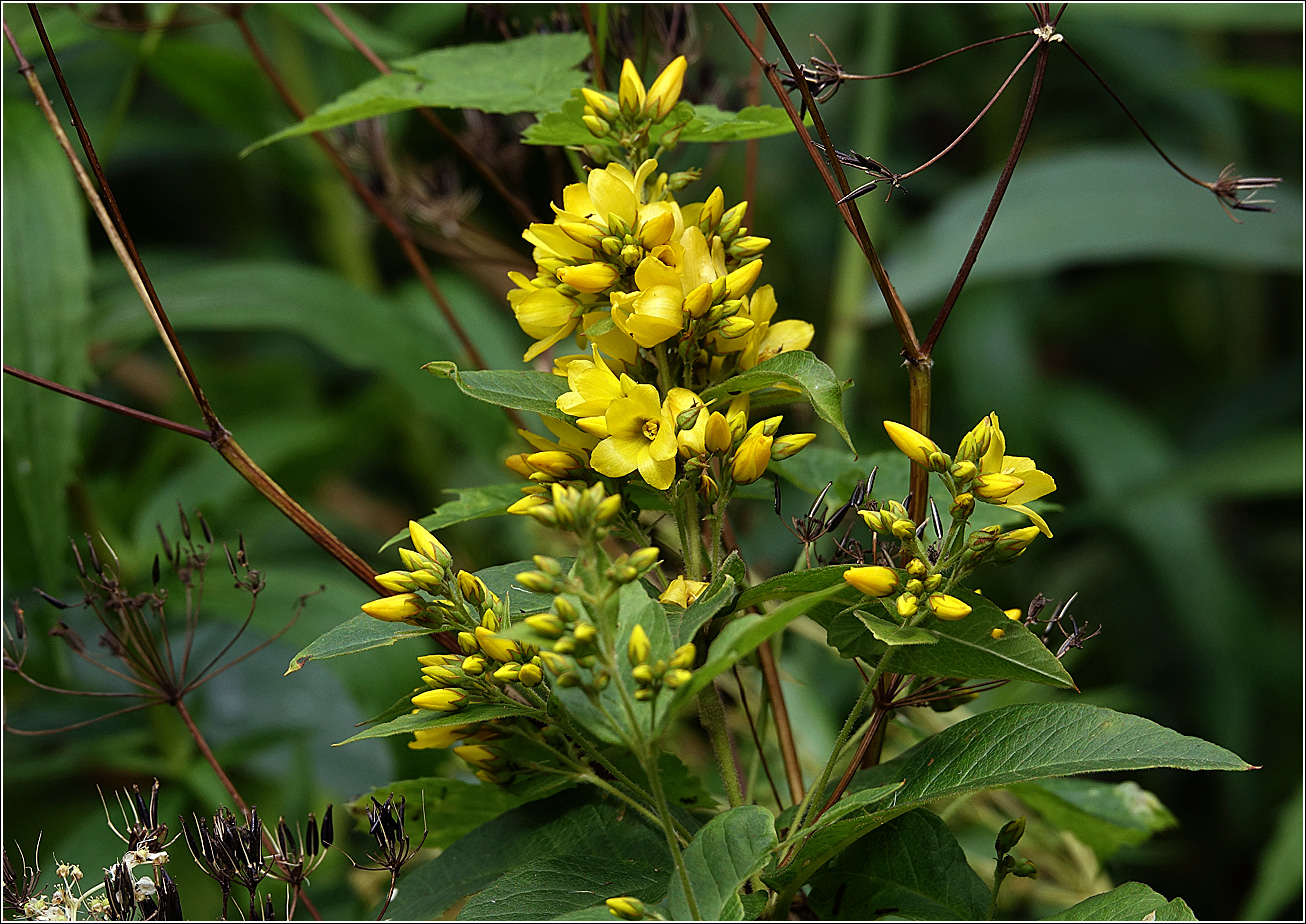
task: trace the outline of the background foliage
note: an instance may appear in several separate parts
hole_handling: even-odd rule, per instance
[[[1276,213],[1230,223],[1208,194],[1167,171],[1082,68],[1058,52],[1017,177],[936,356],[934,432],[945,446],[992,408],[1015,443],[1058,478],[1056,533],[984,590],[1006,607],[1080,591],[1073,612],[1104,631],[1068,662],[1087,702],[1122,709],[1225,746],[1265,769],[1249,774],[1136,773],[1180,819],[1180,829],[1116,855],[1107,872],[1186,899],[1201,917],[1300,915],[1301,773],[1301,9],[1293,4],[1072,5],[1061,27],[1180,163],[1207,179],[1233,160],[1244,174],[1284,176]],[[464,359],[394,246],[307,139],[288,139],[239,158],[249,144],[291,124],[229,22],[210,7],[78,7],[45,11],[68,78],[151,274],[217,411],[254,459],[379,571],[393,566],[381,544],[460,489],[500,480],[515,438],[503,415],[417,370],[425,361]],[[300,816],[401,778],[438,775],[431,755],[386,738],[329,749],[409,689],[413,650],[401,645],[280,676],[294,653],[373,596],[315,548],[202,443],[89,409],[7,378],[4,387],[4,591],[30,614],[35,653],[54,676],[80,673],[41,637],[56,616],[29,588],[76,597],[67,536],[101,532],[143,586],[157,548],[156,521],[175,531],[177,505],[202,510],[221,540],[243,534],[254,564],[269,576],[253,634],[275,632],[303,593],[325,586],[285,638],[203,689],[192,707],[244,794],[267,815]],[[4,73],[4,361],[178,421],[196,422],[192,406],[98,228],[94,227],[20,79]],[[762,282],[774,283],[782,312],[817,325],[816,352],[857,385],[844,400],[855,443],[864,454],[885,448],[880,419],[906,419],[905,381],[888,317],[798,141],[791,135],[760,141],[753,230],[773,239]],[[215,809],[224,796],[176,719],[159,710],[53,737],[4,739],[4,836],[93,868],[114,853],[95,789],[162,777],[165,815]],[[379,191],[407,190],[421,202],[437,277],[492,367],[517,368],[526,343],[502,300],[507,271],[528,261],[518,219],[412,114],[397,114],[339,136]],[[949,285],[1024,105],[1024,76],[963,145],[886,204],[872,193],[860,203],[900,294],[923,326]],[[891,82],[848,84],[823,110],[837,141],[903,171],[925,160],[966,125],[1021,53],[997,44]],[[1023,7],[804,5],[774,10],[798,57],[825,52],[805,36],[818,33],[850,72],[881,73],[1026,24]],[[677,18],[692,56],[684,97],[730,109],[746,105],[747,55],[713,7],[611,9],[611,22],[645,72],[666,62],[658,29]],[[577,21],[573,8],[400,5],[340,10],[385,59]],[[247,17],[303,103],[315,108],[375,75],[311,5],[251,7]],[[559,151],[514,144],[530,117],[440,112],[539,216],[571,173]],[[819,756],[856,691],[850,669],[798,634],[787,642],[783,664],[802,747]],[[472,570],[551,551],[533,525],[507,518],[456,525],[440,537]],[[752,563],[766,574],[789,567],[798,548],[763,501],[734,524]],[[94,716],[96,706],[37,694],[6,676],[6,719],[17,728],[50,728]],[[361,915],[384,882],[350,874],[338,859],[314,878],[313,900],[330,916]],[[744,196],[744,149],[712,148],[700,188],[723,185],[729,202]],[[225,625],[243,618],[219,564],[206,592],[205,618]],[[430,816],[441,846],[478,821],[475,797]],[[41,56],[25,9],[7,4],[3,15],[34,62]],[[214,889],[186,881],[188,861],[171,864],[191,915]],[[987,694],[976,709],[1057,693],[1023,686]],[[703,745],[687,733],[684,759],[699,761]]]

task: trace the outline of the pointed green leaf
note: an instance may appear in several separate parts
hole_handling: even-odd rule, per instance
[[[748,370],[704,391],[701,396],[705,402],[727,401],[738,395],[771,388],[799,391],[822,419],[835,428],[851,449],[855,451],[843,419],[841,404],[842,394],[847,385],[839,382],[832,369],[807,351],[788,351],[773,357]],[[785,403],[792,401],[784,393],[779,394]]]
[[[577,854],[558,857],[542,857],[507,872],[467,902],[457,916],[457,920],[541,921],[595,907],[595,902],[618,896],[632,896],[648,903],[663,899],[667,886],[667,870],[639,859],[619,858],[588,854]],[[608,921],[615,921],[605,904],[602,909]]]
[[[740,885],[764,866],[770,852],[777,844],[773,815],[761,806],[741,806],[726,811],[711,820],[697,833],[683,854],[698,918],[708,920],[723,919],[729,900],[736,899]],[[687,920],[691,918],[691,907],[679,875],[672,870],[667,901],[672,920]]]
[[[900,626],[860,610],[854,610],[854,615],[872,634],[876,639],[890,646],[934,644],[939,641],[939,635],[920,628]]]
[[[394,72],[373,79],[329,102],[303,121],[260,140],[243,151],[241,157],[268,144],[391,113],[422,107],[472,109],[495,113],[538,112],[559,107],[572,91],[587,82],[587,75],[575,69],[591,50],[583,33],[534,34],[501,43],[471,44],[435,50],[394,62]]]
[[[390,623],[362,614],[352,618],[330,630],[311,643],[292,658],[285,674],[289,674],[298,670],[311,660],[321,660],[392,645],[401,639],[429,635],[431,630],[402,623]]]
[[[938,644],[900,648],[895,654],[892,666],[895,671],[926,676],[958,677],[972,679],[1010,679],[1073,688],[1073,681],[1060,662],[1041,640],[1019,622],[1010,619],[990,601],[973,591],[955,589],[950,593],[972,607],[972,612],[961,620],[940,620],[929,614],[916,628],[935,637]],[[843,613],[834,617],[827,626],[828,640],[845,656],[876,660],[885,650],[884,643],[871,634],[862,620],[852,613]],[[1002,629],[1003,635],[995,640],[991,634],[994,629]]]
[[[1026,704],[1004,707],[975,716],[934,735],[893,760],[857,774],[852,780],[851,791],[901,780],[904,784],[883,809],[836,823],[814,834],[800,849],[791,863],[767,876],[767,882],[780,889],[793,889],[807,881],[823,864],[869,830],[906,811],[941,798],[1028,781],[1084,773],[1164,767],[1195,770],[1247,770],[1253,767],[1222,747],[1172,731],[1143,718],[1080,704]]]
[[[679,709],[717,676],[754,650],[757,646],[811,608],[842,590],[842,586],[833,586],[789,601],[770,613],[744,615],[728,625],[712,643],[705,663],[693,672],[692,679],[677,690],[669,703],[659,709],[659,730],[677,714]]]
[[[3,357],[6,364],[74,388],[83,388],[89,378],[86,322],[90,315],[90,263],[84,204],[69,166],[36,107],[12,102],[3,107]],[[85,409],[81,403],[35,385],[9,378],[3,390],[4,444],[4,550],[6,581],[39,581],[55,589],[68,554],[68,490],[79,458],[78,423]],[[138,302],[135,311],[145,314]]]
[[[1046,920],[1057,921],[1137,921],[1144,920],[1167,921],[1194,921],[1198,920],[1189,907],[1180,897],[1168,901],[1161,895],[1142,883],[1128,882],[1110,891],[1089,898]]]
[[[1100,861],[1105,861],[1122,847],[1140,844],[1157,832],[1176,826],[1177,821],[1156,796],[1131,781],[1115,784],[1101,781],[1072,778],[1055,778],[1012,786],[1011,791],[1046,821],[1057,828],[1071,832],[1095,853]]]
[[[844,582],[842,575],[851,565],[833,565],[800,571],[789,572],[775,576],[743,592],[737,604],[738,608],[744,609],[765,601],[790,599],[798,596],[838,585],[849,588],[849,600],[860,598],[860,594]]]
[[[871,920],[883,915],[883,909],[892,908],[895,917],[911,920],[983,920],[987,915],[991,891],[969,865],[964,852],[942,819],[925,809],[916,809],[888,822],[855,842],[813,878],[809,895],[810,906],[822,919]]]
[[[388,912],[394,920],[423,920],[438,917],[454,903],[489,886],[506,873],[543,859],[578,855],[640,862],[669,871],[670,859],[662,831],[622,804],[596,797],[592,788],[586,787],[520,806],[504,813],[457,841],[433,860],[404,870],[404,883]],[[590,896],[585,906],[594,904],[595,896]]]
[[[540,711],[531,707],[512,704],[476,704],[453,713],[442,713],[431,710],[421,709],[384,723],[373,726],[333,746],[339,746],[366,739],[413,733],[419,730],[450,727],[485,722],[516,715],[538,715]]]
[[[767,106],[748,107],[738,112],[723,111],[706,104],[694,105],[682,100],[667,118],[650,131],[650,140],[655,145],[667,133],[682,125],[679,141],[693,143],[709,143],[769,137],[792,132],[793,126],[783,109]],[[535,145],[575,146],[593,143],[595,139],[582,120],[585,104],[578,95],[573,95],[554,110],[540,114],[538,122],[528,127],[523,134],[523,143]]]
[[[509,506],[521,499],[522,482],[509,484],[489,485],[470,488],[448,490],[444,493],[457,494],[457,499],[442,504],[431,514],[417,521],[429,531],[434,532],[452,525],[473,520],[505,514]],[[382,552],[397,543],[406,541],[410,535],[405,528],[393,536],[378,550]]]
[[[422,368],[437,376],[452,379],[465,394],[483,401],[503,407],[535,412],[543,416],[568,421],[573,420],[557,408],[556,401],[568,389],[567,378],[543,372],[499,370],[460,372],[454,363],[445,361],[430,362]]]

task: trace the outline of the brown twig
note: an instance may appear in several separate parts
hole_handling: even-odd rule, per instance
[[[786,778],[792,804],[799,804],[804,795],[804,783],[791,723],[784,697],[771,639],[767,639],[757,648],[760,665],[774,712],[778,742],[784,763]]]
[[[63,385],[11,366],[5,363],[3,367],[4,372],[17,378],[66,396],[121,415],[203,440],[208,441],[210,437],[210,432],[128,407]]]
[[[767,60],[724,3],[717,5],[723,15],[732,26],[763,70],[790,118],[836,203],[849,191],[847,181],[833,153],[834,149],[805,81],[799,81],[799,88],[813,117],[813,122],[829,151],[830,163],[820,155],[804,127],[801,119],[780,82],[775,66]],[[846,225],[862,249],[887,305],[894,324],[904,345],[904,354],[910,364],[928,361],[921,353],[911,321],[876,252],[858,212],[851,203],[841,203],[838,207]],[[791,69],[796,72],[797,64],[762,4],[754,5]]]
[[[1048,42],[1040,40],[1036,46],[1039,53],[1027,102],[1010,152],[986,210],[952,286],[925,340],[924,349],[928,354],[933,349],[972,269],[1008,187],[1029,132],[1045,78],[1049,52]],[[1017,69],[1028,59],[1027,54]]]
[[[757,722],[753,715],[737,664],[731,668],[740,696],[740,700],[761,766],[777,805],[783,805],[782,799],[770,769],[769,763],[766,758]],[[745,792],[745,798],[749,798],[749,793]]]
[[[431,108],[423,106],[417,109],[418,114],[426,121],[453,147],[455,151],[503,200],[525,225],[539,220],[523,201],[509,190],[499,177],[489,167],[484,159],[473,154]],[[331,8],[327,3],[319,2],[314,5],[353,47],[379,72],[385,75],[391,74],[392,70]]]
[[[758,139],[750,139],[745,144],[744,189],[743,199],[748,203],[743,223],[750,228],[754,225],[754,204],[758,167],[758,160],[760,145]],[[750,107],[760,105],[761,95],[760,79],[761,71],[759,61],[755,57],[750,65],[747,93],[747,102]],[[765,40],[764,26],[759,16],[755,18],[754,44],[760,48]]]

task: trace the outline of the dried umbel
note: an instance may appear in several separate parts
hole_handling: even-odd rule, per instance
[[[227,906],[233,884],[240,884],[249,894],[249,917],[262,917],[257,888],[269,872],[268,858],[264,856],[262,846],[262,830],[256,808],[251,808],[243,824],[230,810],[223,807],[215,814],[207,828],[199,817],[195,815],[193,829],[182,821],[183,832],[192,856],[203,872],[218,883],[223,896],[223,918],[227,913]]]
[[[16,603],[13,609],[14,627],[5,626],[4,667],[40,689],[79,696],[138,701],[99,717],[56,729],[31,732],[6,725],[6,729],[17,734],[45,734],[72,729],[162,703],[182,709],[183,698],[215,676],[261,650],[285,633],[297,618],[306,598],[302,598],[290,621],[276,635],[239,657],[224,660],[250,623],[265,582],[261,571],[251,568],[242,536],[234,553],[224,544],[225,559],[236,587],[248,594],[248,614],[229,640],[206,662],[195,651],[206,572],[216,542],[206,521],[197,515],[202,538],[193,532],[189,517],[178,507],[182,539],[172,543],[161,525],[157,526],[164,558],[154,557],[149,590],[138,594],[131,590],[116,555],[103,539],[85,538],[85,554],[75,541],[71,546],[84,593],[79,603],[70,603],[38,589],[44,599],[63,612],[81,608],[92,613],[99,624],[98,646],[89,646],[76,626],[61,618],[49,634],[62,639],[76,657],[130,686],[130,690],[88,691],[51,686],[28,674],[24,669],[29,641],[26,614]],[[150,812],[137,795],[136,821],[143,822]],[[181,585],[180,603],[170,600],[170,583]],[[116,665],[96,656],[97,649],[105,649]],[[177,626],[179,606],[181,626]]]

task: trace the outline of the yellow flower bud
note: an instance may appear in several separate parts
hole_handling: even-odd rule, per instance
[[[421,673],[433,686],[442,687],[459,679],[460,674],[447,666],[440,665],[422,667]]]
[[[674,651],[669,661],[669,667],[676,669],[688,669],[692,668],[696,657],[696,646],[692,643],[687,643]]]
[[[572,663],[570,659],[551,651],[541,651],[539,657],[548,670],[556,675],[571,667]]]
[[[896,607],[899,617],[908,618],[916,614],[918,610],[918,598],[910,594],[903,594],[896,599]]]
[[[761,260],[755,260],[735,270],[727,275],[727,298],[736,299],[741,297],[751,289],[759,276],[762,269],[762,264]]]
[[[648,91],[644,107],[645,111],[654,122],[660,121],[668,115],[679,100],[687,65],[686,57],[682,55],[673,60],[658,76]]]
[[[816,433],[801,433],[799,434],[790,434],[776,438],[772,447],[772,458],[778,461],[786,459],[796,454],[812,442],[816,437]]]
[[[705,314],[712,303],[712,287],[710,283],[702,283],[694,288],[685,296],[683,310],[690,318],[699,319]]]
[[[901,452],[922,468],[930,468],[930,458],[932,454],[940,452],[939,447],[927,437],[908,427],[892,421],[884,421],[883,425],[890,438]]]
[[[516,575],[515,580],[520,586],[529,591],[540,593],[548,593],[555,589],[557,583],[556,579],[540,572],[523,572]]]
[[[969,605],[958,599],[946,594],[934,593],[927,596],[927,603],[930,609],[940,620],[959,620],[970,614],[972,609]]]
[[[994,628],[990,634],[994,640],[998,640],[1005,636],[1005,630],[1001,628]]]
[[[739,258],[755,257],[768,247],[771,242],[770,238],[749,235],[735,239],[730,245],[729,251],[732,256]]]
[[[662,680],[663,684],[671,689],[676,689],[692,678],[692,672],[684,669],[673,669],[667,671]]]
[[[469,656],[464,659],[461,666],[464,673],[473,676],[479,676],[484,672],[486,665],[486,661],[483,655],[475,654]]]
[[[704,443],[708,452],[715,453],[727,452],[732,444],[731,428],[725,416],[719,412],[714,412],[709,416],[706,426]]]
[[[595,115],[583,114],[582,121],[591,134],[598,138],[603,138],[610,132],[610,124],[605,120]]]
[[[629,564],[641,573],[653,567],[659,560],[661,553],[659,549],[655,547],[644,547],[631,553],[629,557]]]
[[[410,592],[416,589],[416,584],[410,572],[397,570],[376,575],[376,582],[387,589],[399,593]]]
[[[467,725],[436,728],[427,728],[414,731],[414,741],[408,742],[408,747],[414,749],[447,748],[455,742],[467,736],[471,727]]]
[[[557,616],[551,613],[543,613],[527,617],[523,620],[526,625],[538,634],[547,638],[555,639],[561,636],[565,630],[565,625]]]
[[[626,59],[623,64],[619,85],[619,103],[621,111],[629,116],[637,116],[643,108],[646,98],[646,91],[634,64],[630,59]]]
[[[425,602],[417,593],[408,593],[383,598],[363,604],[361,608],[364,613],[379,620],[389,622],[407,621],[421,614],[425,608]]]
[[[958,460],[952,465],[949,471],[953,478],[963,482],[968,481],[976,476],[978,469],[974,462],[966,460]]]
[[[844,580],[866,595],[877,598],[889,595],[899,586],[899,574],[893,569],[881,566],[852,567],[843,573]]]
[[[587,105],[598,115],[606,119],[610,119],[618,113],[618,107],[609,97],[590,88],[581,88],[581,92]]]
[[[749,484],[759,479],[765,472],[770,461],[773,438],[762,434],[756,434],[746,437],[734,455],[731,467],[731,477],[738,484]]]
[[[417,552],[429,560],[437,562],[447,568],[452,561],[450,553],[426,528],[416,521],[409,521],[409,527],[410,537]]]
[[[1024,485],[1024,480],[1014,475],[998,473],[992,473],[979,476],[975,479],[972,491],[977,497],[989,501],[999,501],[1012,494]]]
[[[438,666],[455,664],[463,659],[457,654],[438,654],[420,655],[417,659],[422,666]]]
[[[640,624],[633,627],[627,648],[628,659],[633,666],[647,663],[651,653],[651,645],[646,632]]]
[[[735,339],[751,332],[756,324],[748,318],[731,317],[723,320],[717,328],[717,332],[725,339]]]
[[[604,292],[617,282],[620,277],[619,271],[608,263],[592,262],[576,266],[558,268],[556,275],[559,280],[583,293],[592,294]]]
[[[414,706],[432,711],[443,712],[456,712],[466,704],[468,697],[464,691],[453,688],[436,690],[429,690],[412,697],[411,701]]]
[[[646,686],[651,684],[655,681],[654,673],[650,665],[646,663],[642,663],[634,666],[632,670],[632,677],[638,685]]]
[[[703,204],[699,216],[699,226],[706,236],[719,226],[724,212],[724,195],[720,187],[716,187]]]
[[[595,516],[596,522],[601,525],[609,523],[619,514],[622,504],[620,495],[612,495],[603,499],[598,505]]]
[[[516,662],[510,662],[500,667],[494,671],[493,676],[495,679],[505,683],[514,682],[518,679],[522,665]]]
[[[543,677],[543,673],[540,667],[535,664],[526,664],[521,667],[518,677],[518,682],[525,687],[533,687],[542,682]]]
[[[589,623],[580,623],[573,629],[573,636],[577,643],[584,645],[593,642],[597,636],[597,628],[593,625]]]
[[[453,748],[453,753],[466,762],[480,769],[491,769],[499,759],[500,755],[484,745],[473,744]]]
[[[519,655],[520,649],[515,642],[499,638],[495,633],[479,625],[475,630],[475,636],[481,651],[494,660],[503,663],[515,661]]]

